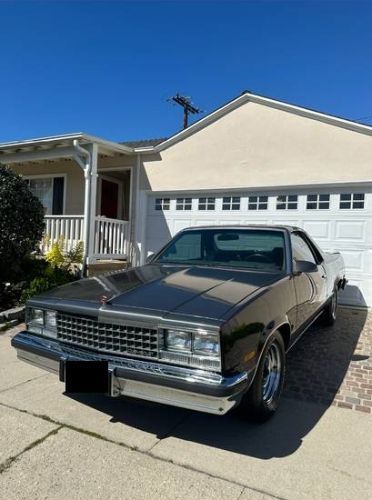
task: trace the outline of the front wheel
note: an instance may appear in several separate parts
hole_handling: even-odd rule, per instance
[[[257,422],[264,422],[274,415],[278,407],[284,383],[285,375],[285,363],[286,361],[285,348],[282,336],[279,332],[275,332],[265,346],[255,377],[249,390],[243,397],[240,407],[241,413],[248,418]]]

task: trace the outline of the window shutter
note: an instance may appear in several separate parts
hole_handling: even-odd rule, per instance
[[[56,177],[54,178],[53,189],[53,209],[52,211],[53,215],[61,215],[63,214],[63,210],[64,188],[64,177]]]

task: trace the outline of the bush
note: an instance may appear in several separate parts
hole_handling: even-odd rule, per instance
[[[84,249],[84,245],[82,241],[78,241],[70,250],[66,251],[65,250],[64,238],[61,236],[58,240],[52,243],[50,250],[46,254],[45,259],[51,264],[62,269],[66,269],[71,271],[75,270],[75,272],[77,271],[76,267],[83,262]]]
[[[20,297],[20,302],[25,303],[29,298],[42,293],[61,285],[77,280],[79,276],[69,270],[52,265],[44,260],[43,262],[45,267],[41,273],[39,272],[37,276],[30,280],[29,284],[24,288]]]
[[[38,243],[41,239],[44,228],[44,210],[40,201],[30,191],[27,184],[22,177],[7,167],[0,165],[0,277],[0,284],[9,281],[13,281],[15,275],[19,274],[22,261],[26,256],[36,249]]]

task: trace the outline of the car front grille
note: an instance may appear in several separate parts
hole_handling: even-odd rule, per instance
[[[154,358],[158,358],[158,333],[157,329],[119,324],[121,325],[100,322],[94,319],[58,313],[57,316],[57,338],[62,341],[71,344],[99,351],[117,354],[127,354],[140,357]]]

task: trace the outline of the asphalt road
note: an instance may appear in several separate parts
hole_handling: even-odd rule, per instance
[[[250,424],[233,415],[217,417],[169,407],[126,399],[110,399],[102,397],[86,397],[72,398],[63,394],[64,388],[55,376],[18,361],[10,344],[11,332],[0,335],[0,499],[82,499],[89,498],[122,499],[261,499],[368,499],[372,490],[372,415],[361,412],[285,398],[277,415],[267,424],[260,426]]]

